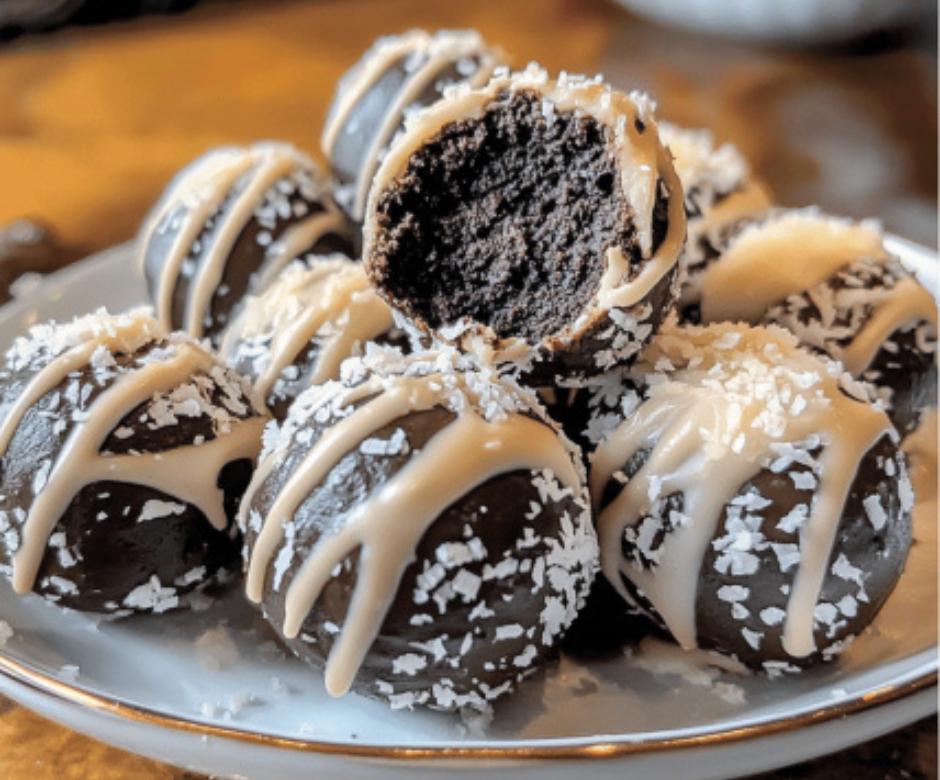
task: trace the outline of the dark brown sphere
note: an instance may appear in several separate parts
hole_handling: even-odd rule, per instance
[[[296,401],[276,442],[269,443],[245,506],[249,597],[259,601],[266,617],[298,657],[326,670],[327,688],[336,695],[348,686],[398,707],[481,708],[508,691],[547,659],[584,600],[596,568],[596,543],[576,453],[519,392],[479,371],[455,368],[456,355],[405,359],[376,350],[360,363],[346,366],[358,375],[308,391]],[[361,652],[347,668],[355,678],[344,683],[332,669],[343,666],[350,647],[341,646],[346,634],[356,635]],[[303,572],[313,566],[327,575],[318,590],[304,591]],[[323,461],[332,441],[362,423],[351,443]],[[330,466],[311,484],[294,482],[314,461]],[[373,598],[383,605],[369,617],[366,634],[356,634]],[[376,423],[374,415],[388,402],[396,409]],[[395,401],[401,398],[424,398],[418,405]],[[501,453],[516,452],[507,462]]]
[[[34,591],[50,601],[78,610],[120,615],[135,612],[161,612],[179,605],[181,596],[235,569],[240,544],[233,516],[253,469],[266,416],[255,408],[241,379],[190,339],[166,335],[150,317],[133,314],[115,316],[95,314],[66,325],[39,325],[7,351],[0,377],[0,409],[2,413],[0,464],[0,566],[19,592]]]
[[[323,254],[338,252],[353,257],[354,232],[332,200],[328,185],[311,159],[287,143],[259,142],[247,147],[223,147],[209,151],[177,174],[143,224],[138,240],[142,269],[158,319],[166,330],[183,330],[195,336],[216,340],[247,294],[259,292],[291,261],[308,253]]]

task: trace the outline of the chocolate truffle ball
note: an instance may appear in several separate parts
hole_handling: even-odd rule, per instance
[[[698,289],[698,308],[703,322],[736,321],[779,324],[796,334],[802,344],[843,363],[852,376],[870,383],[888,408],[893,422],[903,434],[917,426],[922,410],[937,404],[937,305],[932,295],[886,250],[878,225],[828,217],[813,209],[796,211],[778,210],[759,223],[745,226],[732,236],[721,255],[702,269]]]
[[[677,293],[676,261],[686,234],[681,188],[667,152],[659,141],[651,105],[643,95],[618,93],[602,82],[563,75],[556,81],[535,66],[515,75],[499,74],[483,90],[455,89],[433,107],[413,118],[377,173],[364,230],[364,259],[367,271],[382,296],[426,332],[495,363],[515,362],[526,371],[531,384],[576,384],[634,358],[672,307]]]
[[[179,605],[181,595],[207,583],[237,562],[239,546],[233,517],[259,451],[265,418],[253,405],[244,382],[188,337],[167,336],[152,318],[138,313],[114,316],[99,312],[64,325],[37,325],[6,352],[0,379],[0,568],[20,595],[30,591],[72,609],[118,615],[134,612],[161,612]]]
[[[145,221],[138,239],[143,270],[158,319],[166,330],[183,330],[197,337],[210,337],[215,341],[246,293],[262,290],[288,263],[307,252],[320,254],[338,252],[352,256],[352,229],[331,199],[328,184],[308,157],[286,143],[260,142],[247,147],[226,147],[212,150],[188,166],[175,177]]]
[[[781,329],[722,324],[704,328],[666,328],[643,355],[643,392],[634,397],[620,423],[611,429],[592,457],[591,483],[605,576],[626,600],[650,613],[686,648],[701,647],[731,654],[749,666],[777,672],[834,656],[871,621],[890,594],[904,566],[911,543],[910,514],[914,497],[896,434],[885,413],[870,403],[836,363],[824,362],[799,348],[795,338]]]
[[[753,175],[747,162],[736,147],[728,142],[717,147],[710,131],[702,129],[689,129],[665,122],[659,122],[661,140],[672,154],[677,174],[682,185],[687,219],[687,242],[679,258],[680,272],[685,289],[689,275],[694,279],[696,271],[719,254],[726,243],[726,233],[744,221],[754,221],[767,212],[771,204],[769,195],[765,188]],[[680,295],[680,311],[689,293],[684,290]]]
[[[276,419],[284,419],[289,406],[301,392],[312,385],[339,378],[340,363],[348,357],[361,354],[366,343],[370,341],[408,347],[408,341],[402,330],[395,326],[391,310],[377,295],[369,283],[361,264],[339,255],[309,256],[305,262],[297,261],[283,271],[277,280],[260,295],[250,297],[224,333],[219,352],[234,369],[250,379],[257,394],[265,399]]]
[[[342,380],[310,389],[296,401],[278,435],[269,440],[241,511],[246,540],[248,594],[298,657],[325,669],[326,688],[335,696],[353,689],[400,707],[483,708],[537,668],[551,652],[585,598],[597,567],[597,546],[577,452],[541,415],[532,397],[451,350],[402,358],[396,351],[371,348],[361,360],[346,361]]]
[[[339,82],[323,131],[322,148],[329,162],[337,201],[351,219],[361,224],[374,175],[394,137],[401,132],[407,117],[437,102],[450,85],[465,84],[478,88],[487,82],[502,58],[500,54],[487,45],[475,30],[439,31],[433,35],[421,30],[412,30],[401,35],[381,38]]]

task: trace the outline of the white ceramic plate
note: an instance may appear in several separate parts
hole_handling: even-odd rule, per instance
[[[449,772],[462,778],[511,769],[517,778],[620,777],[689,780],[745,775],[826,753],[899,727],[935,711],[937,669],[936,468],[921,465],[920,480],[932,483],[933,499],[921,499],[915,520],[916,546],[902,583],[876,622],[838,662],[781,680],[738,676],[663,645],[645,644],[631,653],[594,661],[566,657],[497,707],[495,721],[484,730],[455,716],[397,711],[355,695],[332,701],[325,693],[320,675],[285,655],[236,589],[199,611],[107,623],[60,610],[34,597],[16,598],[5,583],[0,584],[0,692],[51,718],[110,743],[173,764],[221,776],[269,780],[304,778],[412,778]],[[146,299],[127,247],[119,247],[53,276],[0,311],[0,349],[34,322],[52,318],[62,320],[103,305],[117,311]],[[935,289],[936,255],[904,242],[894,242],[894,249],[933,278],[925,281]]]

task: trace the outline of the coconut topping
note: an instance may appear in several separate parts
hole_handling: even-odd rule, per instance
[[[753,513],[763,499],[756,495],[735,496],[761,470],[783,471],[794,461],[811,465],[801,489],[817,489],[811,507],[796,510],[784,521],[799,529],[799,549],[780,549],[784,567],[797,566],[785,619],[776,613],[764,615],[767,623],[784,620],[783,647],[790,656],[802,657],[814,652],[814,614],[842,508],[862,456],[884,435],[895,435],[884,412],[844,393],[850,382],[835,363],[824,363],[799,349],[795,338],[781,329],[722,324],[704,328],[666,327],[642,356],[647,388],[638,409],[607,436],[592,460],[591,487],[596,504],[605,487],[632,457],[648,451],[648,459],[598,517],[602,570],[627,599],[621,574],[633,581],[684,647],[696,647],[695,613],[697,572],[717,530],[725,507],[745,500]],[[753,540],[746,523],[725,542],[715,543],[731,557],[719,556],[717,566],[745,568],[753,563],[746,552]],[[683,513],[673,513],[668,534],[653,547],[656,529],[644,527],[644,519],[663,510],[663,501],[671,494],[683,495]],[[621,555],[621,542],[627,535],[650,553],[647,566],[635,565]],[[755,647],[761,640],[754,631],[748,641]],[[740,602],[742,595],[728,592],[727,598]],[[647,544],[639,537],[651,533]]]
[[[297,393],[289,389],[307,386],[339,378],[340,362],[358,351],[362,345],[389,331],[394,325],[391,311],[370,286],[361,265],[339,255],[312,259],[309,265],[298,261],[289,266],[263,295],[250,298],[225,333],[219,352],[229,363],[254,379],[254,388],[260,397],[288,398]],[[315,338],[319,343],[315,359],[305,368],[300,365]]]
[[[5,413],[0,428],[0,458],[8,451],[28,411],[36,407],[41,399],[61,393],[74,411],[58,428],[65,438],[57,456],[41,464],[32,481],[33,500],[26,517],[20,518],[21,538],[13,547],[13,586],[18,593],[30,592],[54,527],[74,497],[85,486],[99,481],[128,482],[168,492],[180,501],[197,507],[218,530],[226,527],[222,490],[205,474],[218,474],[224,465],[239,458],[256,458],[264,418],[251,407],[243,384],[233,373],[224,371],[202,347],[184,337],[165,335],[153,319],[138,312],[115,316],[100,311],[62,326],[51,324],[34,327],[27,337],[18,338],[5,357],[4,372],[28,372],[32,375]],[[143,431],[167,425],[176,415],[209,416],[215,437],[205,442],[154,453],[129,447],[118,454],[106,450],[108,437],[133,410],[145,406],[138,421]],[[202,377],[212,377],[229,408],[208,403]],[[89,384],[79,383],[76,372],[92,368],[92,382],[105,389],[87,406]],[[129,367],[118,368],[114,356],[133,354],[154,341],[155,346]],[[149,505],[140,521],[173,511],[171,507]],[[123,433],[117,438],[132,444],[131,437]],[[60,403],[52,397],[52,409]]]
[[[297,637],[306,616],[332,572],[358,548],[361,571],[347,616],[326,666],[326,688],[336,696],[347,691],[380,628],[403,573],[425,532],[449,505],[495,476],[521,470],[535,472],[546,501],[564,495],[583,499],[583,484],[574,450],[550,426],[532,414],[532,398],[499,381],[486,369],[475,369],[469,359],[447,349],[404,359],[392,351],[371,349],[363,359],[345,363],[343,383],[331,382],[303,394],[276,439],[269,443],[243,505],[240,522],[259,531],[248,566],[247,590],[250,600],[260,603],[268,567],[279,565],[273,555],[292,527],[291,518],[306,497],[348,452],[373,440],[376,431],[404,416],[439,406],[453,413],[455,418],[425,444],[395,476],[356,506],[339,530],[320,539],[293,579],[286,595],[285,636]],[[476,576],[457,575],[445,583],[446,573],[462,559],[486,553],[477,539],[438,550],[438,562],[421,576],[414,603],[443,609],[449,599],[473,600],[481,582]],[[331,425],[292,472],[264,519],[250,510],[252,496],[269,474],[283,463],[293,440],[304,440],[308,418]],[[546,561],[556,584],[575,572],[593,571],[592,556],[596,554],[585,503],[582,517],[568,520],[571,545],[557,549],[558,561]],[[574,593],[566,603],[554,600],[541,619],[546,641],[570,623],[579,598]],[[414,669],[419,662],[406,657],[397,662]],[[529,665],[521,655],[517,665]]]

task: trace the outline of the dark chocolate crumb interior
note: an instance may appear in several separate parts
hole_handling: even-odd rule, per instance
[[[501,337],[523,337],[533,342],[558,332],[578,318],[598,289],[608,247],[619,244],[629,255],[636,243],[631,211],[618,185],[620,173],[614,156],[612,132],[593,118],[579,113],[560,113],[533,91],[520,91],[494,101],[483,116],[450,124],[410,158],[408,169],[378,200],[378,234],[373,253],[372,276],[397,305],[436,328],[466,317],[488,325]]]

